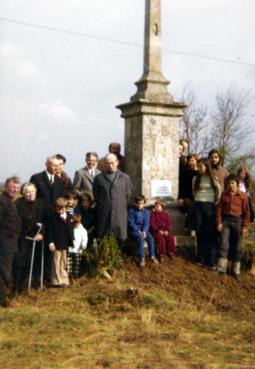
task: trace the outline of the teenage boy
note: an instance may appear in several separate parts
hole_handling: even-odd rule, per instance
[[[146,240],[148,245],[150,257],[152,262],[156,264],[159,263],[155,257],[155,245],[154,240],[152,236],[149,232],[150,222],[150,214],[148,210],[144,208],[146,201],[145,195],[139,195],[134,198],[134,206],[128,210],[128,223],[129,233],[131,237],[135,239],[138,247],[138,254],[140,261],[140,266],[142,269],[145,265],[145,260],[144,241]]]
[[[222,194],[219,202],[217,206],[217,230],[222,233],[222,239],[219,252],[219,257],[217,265],[217,270],[219,274],[223,274],[226,272],[228,261],[229,249],[231,249],[231,254],[233,265],[233,276],[238,280],[240,276],[241,248],[241,235],[246,232],[249,224],[249,207],[247,195],[239,190],[238,185],[238,180],[236,176],[231,174],[227,178],[226,190]]]

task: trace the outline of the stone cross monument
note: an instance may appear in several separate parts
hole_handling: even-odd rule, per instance
[[[142,77],[136,82],[137,90],[136,94],[132,96],[130,102],[117,106],[121,111],[121,115],[125,120],[125,164],[126,172],[131,176],[133,184],[133,194],[143,193],[150,201],[158,197],[164,197],[167,199],[176,198],[178,193],[178,153],[179,131],[179,120],[183,113],[184,104],[175,102],[173,98],[169,93],[167,89],[169,82],[166,80],[161,71],[161,0],[146,0],[145,32],[144,49],[144,69]]]

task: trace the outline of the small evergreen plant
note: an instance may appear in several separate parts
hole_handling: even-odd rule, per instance
[[[106,236],[99,240],[95,240],[92,247],[89,252],[85,252],[85,261],[87,265],[88,270],[88,274],[92,276],[98,275],[102,275],[109,279],[111,279],[110,273],[115,269],[119,269],[122,265],[123,260],[122,258],[121,251],[119,247],[118,243],[114,235]]]

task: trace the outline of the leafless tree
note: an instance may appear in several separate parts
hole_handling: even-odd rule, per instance
[[[225,92],[218,92],[215,98],[215,105],[210,109],[212,113],[208,114],[208,108],[198,103],[193,91],[186,87],[182,95],[182,100],[188,105],[181,120],[180,137],[184,138],[188,143],[188,151],[197,153],[199,156],[203,155],[207,156],[210,149],[217,148],[221,153],[223,164],[231,168],[235,166],[238,161],[253,164],[254,160],[254,153],[247,149],[250,143],[252,130],[249,124],[247,113],[247,108],[251,100],[250,92],[238,92],[236,88],[231,87]]]
[[[208,123],[207,118],[208,116],[206,107],[199,105],[194,94],[190,89],[186,87],[183,92],[181,101],[183,101],[187,104],[187,108],[185,109],[184,114],[181,120],[180,131],[180,136],[188,142],[188,152],[196,153],[199,155],[205,154],[208,150],[209,144]]]
[[[236,92],[233,88],[229,88],[225,93],[221,92],[217,93],[215,100],[215,106],[211,115],[211,138],[214,147],[216,147],[220,152],[224,163],[228,163],[230,159],[237,155],[241,148],[247,145],[250,131],[249,124],[247,120],[247,108],[250,102],[249,92],[241,93]]]

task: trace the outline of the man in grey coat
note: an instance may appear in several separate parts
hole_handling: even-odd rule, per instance
[[[85,167],[75,172],[73,183],[73,190],[77,192],[79,196],[80,195],[85,191],[93,192],[93,185],[94,179],[101,171],[97,169],[98,157],[97,153],[93,152],[88,152],[85,157],[86,165]]]
[[[118,160],[115,154],[109,154],[105,157],[106,169],[94,179],[93,190],[96,203],[97,215],[96,225],[97,235],[100,238],[112,232],[121,242],[127,238],[127,209],[128,201],[131,195],[131,181],[129,176],[118,169]]]

